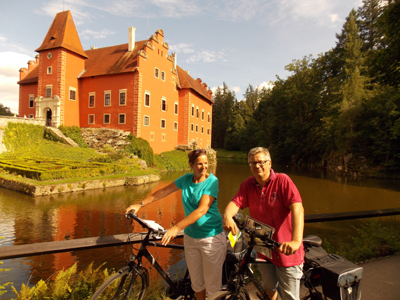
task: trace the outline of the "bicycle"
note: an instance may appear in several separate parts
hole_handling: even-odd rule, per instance
[[[226,259],[226,263],[232,270],[228,272],[226,282],[220,291],[212,295],[212,300],[250,300],[250,295],[248,291],[245,287],[248,283],[252,283],[256,289],[256,294],[258,298],[268,300],[270,299],[263,288],[261,283],[253,271],[250,267],[253,264],[263,264],[270,263],[268,260],[259,258],[255,256],[253,251],[254,247],[261,244],[266,248],[277,254],[276,249],[280,247],[280,243],[275,241],[271,238],[272,234],[260,233],[262,225],[256,223],[252,228],[246,226],[245,222],[241,221],[234,217],[237,227],[246,234],[248,238],[248,244],[240,251],[236,253],[228,253]],[[324,300],[328,298],[323,293],[321,277],[321,264],[310,259],[306,259],[303,266],[303,275],[301,279],[301,289],[302,293],[300,297],[301,300]],[[303,239],[303,244],[306,252],[310,249],[317,249],[320,255],[315,255],[318,257],[330,257],[321,246],[322,242],[321,238],[314,236],[309,236]],[[329,294],[333,299],[343,299],[338,297],[336,292]],[[348,285],[353,287],[353,281]],[[345,299],[360,299],[350,297]],[[361,277],[357,282],[359,284]]]
[[[136,254],[132,254],[127,260],[126,265],[110,277],[96,290],[91,299],[92,300],[142,300],[149,285],[149,273],[142,263],[144,257],[156,270],[160,274],[167,284],[166,295],[172,299],[195,299],[195,294],[191,287],[191,283],[188,270],[187,269],[182,279],[173,280],[164,270],[149,251],[147,247],[164,247],[174,249],[184,249],[184,245],[170,244],[164,246],[160,243],[153,241],[161,239],[165,231],[155,221],[153,224],[148,221],[141,219],[132,211],[125,214],[126,218],[128,234],[128,242],[129,240],[130,224],[135,221],[148,231],[141,242],[140,248]]]

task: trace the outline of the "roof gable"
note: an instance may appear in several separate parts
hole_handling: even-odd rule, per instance
[[[69,10],[57,14],[42,44],[36,51],[39,52],[44,50],[48,50],[58,48],[64,48],[80,55],[87,58],[87,56],[83,49],[71,14]]]
[[[194,90],[195,91],[200,95],[206,98],[208,101],[212,102],[212,96],[205,91],[201,85],[188,74],[188,73],[178,66],[177,65],[178,74],[181,87],[182,88],[189,88]]]

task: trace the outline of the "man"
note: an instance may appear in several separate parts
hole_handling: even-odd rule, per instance
[[[304,251],[302,242],[304,223],[304,211],[301,198],[297,188],[292,181],[286,174],[276,173],[271,169],[271,158],[268,149],[260,147],[251,149],[248,155],[248,162],[253,175],[247,179],[241,184],[240,189],[226,208],[224,218],[224,228],[236,235],[237,228],[232,218],[239,210],[248,207],[252,218],[275,228],[273,239],[282,244],[277,255],[272,254],[271,264],[258,264],[263,280],[263,286],[271,300],[277,299],[278,292],[283,300],[299,300],[300,281],[304,256]],[[266,258],[259,253],[259,257]]]

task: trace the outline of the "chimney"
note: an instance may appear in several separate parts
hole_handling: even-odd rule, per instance
[[[35,60],[37,65],[39,64],[39,54],[35,56]]]
[[[177,53],[175,52],[176,53],[172,53],[173,62],[174,66],[174,69],[176,69],[177,61]]]
[[[21,79],[19,80],[22,80],[26,77],[28,73],[28,69],[26,68],[20,68],[19,70],[20,74],[19,78]]]
[[[131,52],[132,52],[135,47],[135,32],[136,28],[130,27],[129,28],[129,40],[128,51]]]
[[[27,64],[28,64],[28,71],[30,71],[36,66],[36,62],[32,60],[29,60]]]

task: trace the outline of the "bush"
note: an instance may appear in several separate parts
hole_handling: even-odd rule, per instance
[[[70,138],[81,147],[84,148],[89,148],[89,147],[82,137],[80,127],[74,126],[65,126],[61,125],[57,128],[61,130],[64,135]]]
[[[100,285],[114,273],[109,273],[107,269],[100,271],[101,266],[93,270],[93,263],[91,263],[86,270],[80,272],[76,276],[77,269],[77,265],[75,264],[71,267],[69,269],[60,271],[54,281],[46,280],[47,281],[40,280],[36,285],[31,288],[23,283],[19,292],[12,286],[13,291],[16,295],[18,300],[31,300],[50,299],[54,300],[69,299],[89,299]]]
[[[5,291],[5,287],[8,285],[10,285],[13,283],[9,282],[8,283],[2,284],[0,284],[0,296],[6,293],[8,291]],[[7,271],[11,270],[9,269],[4,269],[0,268],[0,272]],[[1,260],[0,263],[1,266],[3,264]],[[0,239],[2,239],[5,237],[0,237]]]
[[[131,134],[127,137],[127,140],[131,142],[130,145],[125,146],[125,151],[132,154],[136,155],[147,163],[147,166],[154,166],[154,155],[153,150],[147,140],[141,139],[143,138],[138,138]]]
[[[174,151],[170,151],[164,152],[158,155],[155,155],[156,167],[161,169],[170,171],[175,170],[181,170],[188,169],[189,167],[188,161],[188,157],[186,152],[177,150],[172,150]]]
[[[29,124],[21,123],[15,123],[9,122],[7,126],[4,131],[4,141],[6,148],[10,151],[22,150],[25,149],[35,147],[38,140],[43,140],[45,127],[44,126]]]

